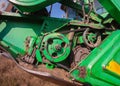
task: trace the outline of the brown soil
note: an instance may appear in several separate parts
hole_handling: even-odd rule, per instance
[[[0,86],[59,86],[52,83],[45,81],[32,75],[28,73],[27,73],[16,66],[14,62],[11,60],[4,57],[1,57],[0,55]]]

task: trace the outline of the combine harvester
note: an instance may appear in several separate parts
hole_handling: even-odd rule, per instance
[[[120,86],[120,29],[119,31],[120,25],[120,0],[79,0],[82,2],[79,4],[70,0],[8,0],[20,11],[17,13],[1,12],[0,17],[0,51],[2,55],[10,54],[12,59],[19,67],[28,72],[36,76],[63,86],[80,86],[84,85],[91,86]],[[61,18],[53,18],[49,16],[46,12],[45,7],[55,3],[57,2],[61,4],[72,8],[76,10],[81,17],[81,20],[77,20]],[[97,6],[96,2],[102,4]]]

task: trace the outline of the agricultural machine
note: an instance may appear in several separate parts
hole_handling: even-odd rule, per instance
[[[11,2],[17,10],[16,12],[0,12],[0,51],[2,55],[11,57],[11,59],[15,62],[17,66],[26,71],[36,76],[49,81],[53,82],[62,86],[80,86],[84,85],[91,86],[120,86],[120,29],[119,31],[120,25],[120,0],[79,0],[79,3],[71,0],[9,0],[10,4]],[[57,18],[50,17],[50,12],[47,12],[46,7],[57,2],[60,3],[64,6],[69,7],[75,10],[78,15],[81,19]]]

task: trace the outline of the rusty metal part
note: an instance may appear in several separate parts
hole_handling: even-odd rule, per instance
[[[31,39],[33,37],[28,36],[25,41],[25,46],[27,53],[22,57],[21,58],[22,60],[30,64],[33,64],[35,60],[35,57],[36,53],[35,55],[36,49],[36,47],[30,45]],[[32,50],[29,54],[28,52],[31,47],[32,47]],[[35,43],[31,44],[34,45],[34,44]]]
[[[82,78],[84,78],[86,75],[86,68],[84,67],[80,67],[78,68],[80,72],[79,76]]]
[[[21,60],[30,64],[33,64],[35,59],[31,57],[27,56],[29,55],[24,55],[26,56],[21,57]]]
[[[82,9],[83,15],[84,23],[89,23],[90,15],[91,11],[92,13],[93,7],[93,2],[92,2],[89,0],[87,1],[90,2],[85,4],[84,0],[83,2],[82,0]],[[87,14],[85,11],[85,6],[88,6],[89,8],[89,12]]]
[[[71,32],[68,34],[68,38],[70,42],[71,49],[72,49],[73,37],[74,39],[75,32]],[[75,29],[73,29],[73,28],[69,30],[71,31]]]
[[[85,31],[87,29],[85,28],[81,28],[81,29],[69,30],[63,31],[58,33],[65,34],[65,33],[78,32]]]
[[[82,46],[78,46],[74,48],[73,53],[73,57],[72,55],[73,59],[73,60],[71,64],[71,68],[73,68],[81,61],[86,58],[89,53],[89,50],[86,48],[80,47]]]
[[[101,38],[101,33],[100,35],[99,31],[94,31],[96,30],[92,31],[94,30],[90,30],[90,28],[88,28],[84,31],[83,35],[83,39],[86,45],[92,48],[94,48],[100,45],[102,39]],[[97,35],[92,39],[96,39],[95,42],[90,41],[88,38],[89,38],[89,34],[91,34],[92,33]]]
[[[29,48],[29,42],[30,44],[31,37],[27,37],[25,43],[25,47],[27,52]]]
[[[22,60],[30,64],[33,64],[35,60],[35,56],[36,48],[34,48],[32,54],[33,55],[29,55],[27,54],[20,58],[22,59]]]
[[[71,42],[72,41],[74,36],[75,32],[71,32],[68,34],[68,38]],[[74,30],[75,29],[71,29],[70,31]]]
[[[34,63],[36,54],[35,55],[36,49],[35,47],[30,58],[29,62],[32,64]]]

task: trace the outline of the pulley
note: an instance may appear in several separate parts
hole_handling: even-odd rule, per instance
[[[43,53],[43,54],[46,58],[47,59],[50,61],[55,62],[60,62],[66,59],[70,53],[70,44],[68,38],[63,35],[63,34],[56,33],[52,33],[47,35],[43,38],[43,40],[41,45],[41,49]]]
[[[99,32],[94,30],[90,30],[88,27],[84,32],[83,35],[83,39],[85,44],[90,47],[93,48],[99,46],[101,42],[101,36]]]

